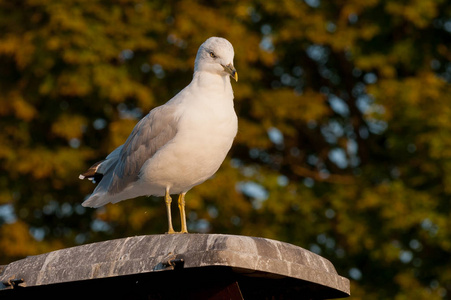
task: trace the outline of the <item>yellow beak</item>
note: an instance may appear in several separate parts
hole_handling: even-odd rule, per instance
[[[222,65],[224,69],[230,76],[236,80],[237,83],[238,79],[238,74],[236,70],[232,64],[227,64],[229,65]]]

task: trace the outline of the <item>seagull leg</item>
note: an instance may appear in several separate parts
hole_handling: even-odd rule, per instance
[[[187,228],[186,220],[185,207],[185,194],[187,193],[181,193],[179,196],[178,201],[178,205],[180,213],[181,221],[181,232],[179,233],[188,233]]]
[[[165,195],[165,201],[167,213],[168,223],[168,234],[172,234],[175,233],[175,232],[172,225],[171,206],[172,199],[169,193],[169,188],[166,188]]]

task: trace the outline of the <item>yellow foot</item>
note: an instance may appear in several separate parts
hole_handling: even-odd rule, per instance
[[[187,231],[183,231],[177,232],[173,230],[171,231],[169,231],[164,234],[186,234],[189,232]]]

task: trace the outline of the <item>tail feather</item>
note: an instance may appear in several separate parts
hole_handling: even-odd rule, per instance
[[[112,179],[114,171],[118,161],[119,155],[123,146],[120,146],[107,156],[105,160],[100,161],[91,166],[87,171],[79,175],[80,180],[86,179],[90,180],[94,183],[98,183],[97,187],[94,190],[90,197],[82,203],[82,206],[89,207],[99,207],[104,205],[110,202],[115,199],[113,195],[108,194],[108,189]]]
[[[79,179],[84,180],[82,179],[87,179],[93,181],[93,183],[98,183],[102,180],[103,176],[107,174],[109,170],[115,169],[111,166],[115,166],[118,158],[123,146],[120,146],[108,155],[105,160],[102,160],[94,164],[85,172],[79,175]]]
[[[98,194],[93,194],[86,200],[82,203],[82,206],[86,207],[90,207],[95,208],[105,205],[110,202],[106,196],[105,193],[102,193]]]

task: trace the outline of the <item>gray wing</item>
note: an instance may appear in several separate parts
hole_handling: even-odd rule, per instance
[[[106,188],[110,194],[115,194],[120,192],[133,182],[137,181],[141,169],[145,162],[149,159],[161,148],[176,136],[177,129],[178,117],[175,113],[175,107],[167,105],[163,105],[154,109],[136,125],[132,132],[122,147],[116,161],[116,165],[112,171],[110,180],[106,180],[110,185]]]

